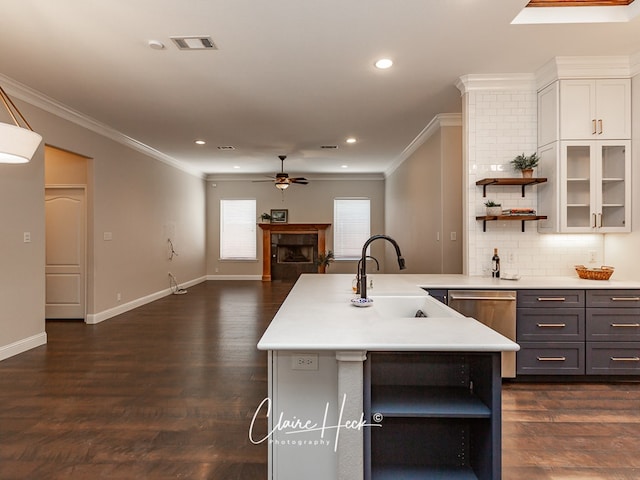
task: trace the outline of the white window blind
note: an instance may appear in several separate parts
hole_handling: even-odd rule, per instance
[[[222,199],[220,205],[220,259],[248,260],[253,260],[257,259],[256,248],[256,199],[240,199],[226,200]]]
[[[334,199],[334,254],[336,259],[356,259],[361,257],[362,247],[365,242],[370,236],[370,199]]]

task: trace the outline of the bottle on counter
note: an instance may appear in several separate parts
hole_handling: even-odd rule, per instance
[[[500,276],[500,259],[498,253],[498,249],[494,247],[494,253],[492,259],[492,277],[495,278],[499,278]]]

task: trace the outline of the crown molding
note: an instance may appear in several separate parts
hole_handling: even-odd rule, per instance
[[[456,85],[463,95],[472,91],[509,90],[531,90],[535,89],[535,78],[534,74],[527,73],[523,74],[471,74],[462,76],[457,80]]]
[[[433,135],[443,127],[462,127],[462,114],[458,113],[445,113],[436,115],[431,121],[401,153],[392,163],[388,169],[383,173],[386,179],[423,144]]]
[[[381,181],[385,179],[383,173],[366,173],[324,174],[320,173],[314,174],[305,173],[304,177],[311,182],[314,181]],[[207,182],[251,182],[260,181],[269,184],[268,175],[260,174],[239,174],[230,173],[226,174],[219,174],[213,173],[205,176]]]
[[[543,88],[556,80],[564,79],[587,78],[629,78],[633,76],[632,71],[632,56],[568,56],[566,57],[554,57],[536,71],[536,83],[537,89]],[[638,54],[635,59],[636,71],[638,68]]]
[[[110,127],[59,102],[0,73],[0,79],[6,91],[12,96],[54,115],[128,147],[182,171],[200,178],[205,178],[203,172],[195,169],[180,161],[157,150]]]

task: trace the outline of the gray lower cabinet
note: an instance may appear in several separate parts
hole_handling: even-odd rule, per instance
[[[365,429],[365,480],[414,480],[426,478],[484,480],[501,479],[501,398],[500,353],[369,352],[365,367],[365,387],[364,396],[365,420],[374,426]]]
[[[585,292],[581,290],[520,290],[517,294],[517,314],[516,339],[521,348],[516,357],[516,375],[583,375],[585,371]]]
[[[586,373],[592,375],[633,375],[640,374],[640,291],[634,290],[589,290],[586,297]]]
[[[517,342],[522,346],[517,355],[517,375],[640,375],[640,290],[604,289],[587,290],[519,290],[517,294]]]

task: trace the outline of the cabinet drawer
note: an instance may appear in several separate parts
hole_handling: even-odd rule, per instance
[[[521,290],[517,292],[517,306],[525,308],[543,308],[566,307],[584,307],[585,303],[585,294],[584,290],[557,290]]]
[[[640,374],[640,342],[587,342],[587,357],[586,374]]]
[[[609,308],[632,308],[636,307],[640,308],[640,290],[588,290],[587,295],[586,306],[600,308],[600,307]]]
[[[640,308],[630,308],[626,309],[610,308],[592,308],[586,310],[586,337],[588,341],[640,341]]]
[[[519,308],[517,311],[517,342],[526,341],[580,341],[585,339],[585,310],[582,308],[563,308],[553,309],[531,308]]]
[[[521,375],[525,374],[560,375],[568,375],[585,374],[584,360],[585,356],[585,342],[524,342],[520,344],[521,349],[517,353],[517,374]]]

